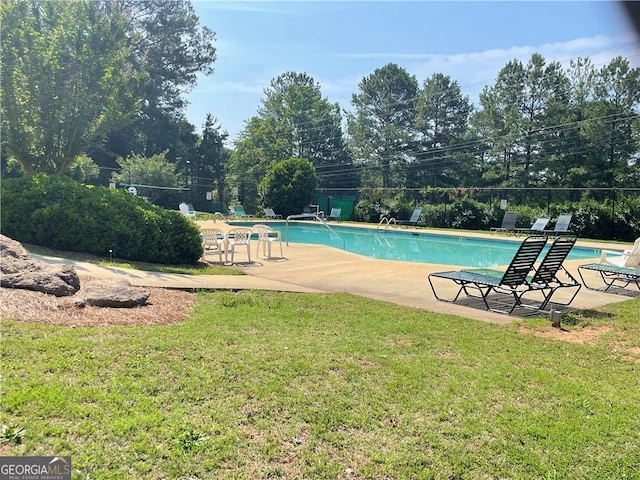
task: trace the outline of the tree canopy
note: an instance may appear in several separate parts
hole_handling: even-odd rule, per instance
[[[185,116],[185,96],[200,76],[212,74],[217,54],[213,30],[201,25],[190,0],[79,0],[75,2],[23,0],[7,0],[0,5],[2,68],[0,160],[4,177],[40,173],[69,174],[86,182],[104,183],[123,169],[116,159],[129,158],[141,163],[161,154],[180,179],[188,179],[188,199],[204,209],[206,194],[211,191],[224,208],[237,189],[239,198],[254,208],[259,202],[259,185],[276,163],[289,158],[303,158],[311,162],[322,193],[356,191],[363,188],[418,189],[433,187],[640,187],[640,69],[621,56],[596,67],[589,59],[575,58],[567,68],[535,52],[527,62],[511,59],[473,105],[456,80],[437,71],[421,82],[401,66],[391,62],[362,77],[347,113],[322,94],[321,85],[307,73],[287,71],[270,80],[254,116],[248,119],[231,152],[226,146],[229,136],[213,114],[208,115],[200,132]]]
[[[272,80],[259,109],[257,115],[250,119],[236,144],[235,171],[253,174],[260,178],[275,162],[292,157],[305,158],[312,162],[318,173],[318,179],[320,187],[335,187],[353,185],[356,180],[350,157],[345,147],[339,106],[331,103],[322,95],[319,84],[311,77],[305,73],[287,72]]]
[[[103,16],[95,2],[88,1],[66,2],[47,2],[10,0],[0,5],[2,29],[2,112],[3,148],[20,162],[25,172],[30,174],[40,172],[61,173],[66,171],[78,155],[86,153],[92,143],[101,139],[111,131],[126,124],[140,106],[140,94],[146,77],[132,67],[134,62],[128,39],[126,24],[122,15]]]

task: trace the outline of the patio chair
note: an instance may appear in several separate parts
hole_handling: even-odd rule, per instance
[[[271,219],[281,219],[282,217],[282,215],[276,214],[273,209],[274,208],[264,208],[263,210],[266,218]]]
[[[601,263],[628,268],[636,268],[640,267],[640,237],[634,243],[633,247],[622,252],[619,252],[607,250],[602,250],[601,253],[600,263]]]
[[[569,228],[572,218],[572,214],[568,213],[564,213],[559,215],[557,219],[553,230],[544,231],[553,235],[565,234],[569,232]]]
[[[256,257],[259,253],[261,243],[263,247],[263,256],[268,259],[272,259],[271,250],[272,243],[277,241],[280,245],[281,259],[283,255],[281,236],[280,232],[272,229],[268,226],[263,224],[257,224],[253,226],[254,232],[258,234],[258,242],[256,253]]]
[[[622,252],[618,252],[607,250],[602,250],[601,254],[600,263],[595,263],[578,266],[578,272],[582,281],[586,287],[593,290],[606,291],[613,287],[626,288],[633,283],[640,291],[640,238],[638,238],[631,249],[626,250]],[[602,282],[604,287],[597,287],[588,285],[584,278],[582,270],[588,270],[595,271]]]
[[[415,208],[409,220],[396,220],[396,223],[400,225],[415,226],[416,226],[422,213],[422,208]]]
[[[226,245],[226,237],[223,230],[216,228],[202,228],[200,232],[203,243],[203,254],[202,258],[204,261],[208,250],[218,254],[219,262],[223,264],[222,253]]]
[[[231,253],[231,262],[233,265],[236,247],[246,247],[248,262],[251,262],[250,249],[251,235],[252,237],[253,229],[246,227],[237,227],[229,230],[226,235],[227,253]]]
[[[251,217],[245,212],[243,205],[231,205],[227,208],[229,208],[229,215],[234,218],[247,218]]]
[[[341,217],[341,208],[332,208],[330,213],[326,220],[334,220],[339,221]]]
[[[575,244],[577,240],[577,236],[568,236],[558,236],[551,245],[543,259],[535,270],[533,277],[527,279],[527,287],[519,295],[520,305],[527,307],[531,307],[540,310],[544,310],[550,302],[552,297],[557,290],[561,288],[573,288],[577,287],[570,299],[564,303],[558,303],[558,305],[567,306],[574,300],[582,285],[564,268],[563,264]],[[536,307],[529,305],[525,305],[521,303],[522,297],[527,293],[536,291],[541,292],[543,296],[543,300],[540,306]]]
[[[195,221],[197,217],[196,212],[192,205],[185,202],[181,202],[179,205],[180,212],[188,218],[194,219]]]
[[[532,234],[542,234],[546,231],[543,229],[545,229],[550,220],[548,217],[539,217],[535,221],[530,228],[516,228],[515,231],[517,233],[523,233],[531,235]]]
[[[588,289],[605,292],[609,291],[613,287],[625,289],[630,285],[635,285],[640,291],[640,268],[630,268],[598,263],[592,263],[578,266],[578,272],[582,282]],[[598,277],[603,284],[602,288],[588,284],[583,274],[583,270],[595,271]]]
[[[531,236],[524,239],[516,252],[509,265],[504,272],[492,269],[478,269],[429,273],[428,280],[434,295],[437,300],[455,303],[463,292],[468,297],[481,298],[487,310],[496,311],[502,313],[511,313],[520,303],[522,287],[527,287],[527,278],[536,261],[546,244],[546,236]],[[487,302],[487,297],[491,292],[512,294],[514,300],[513,305],[508,312],[492,309]],[[460,287],[454,298],[446,299],[437,294],[432,278],[439,278],[451,280]],[[479,295],[470,293],[477,290]]]
[[[490,231],[499,232],[514,232],[516,227],[517,213],[513,212],[506,212],[504,215],[501,227],[494,227],[490,228]]]

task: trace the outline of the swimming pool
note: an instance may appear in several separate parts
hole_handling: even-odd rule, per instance
[[[366,228],[343,226],[330,224],[332,231],[322,224],[310,222],[295,222],[289,221],[286,233],[284,222],[264,222],[274,229],[281,232],[283,242],[326,245],[369,257],[378,259],[444,264],[458,266],[489,267],[509,264],[521,242],[502,239],[484,239],[460,236],[435,234],[397,230],[378,231],[374,228]],[[574,247],[568,258],[573,259],[592,259],[600,256],[600,251],[592,248]]]

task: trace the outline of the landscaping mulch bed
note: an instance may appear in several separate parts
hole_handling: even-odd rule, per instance
[[[157,288],[143,288],[151,294],[145,306],[132,308],[109,308],[88,306],[82,307],[76,306],[74,301],[82,295],[82,289],[74,296],[60,297],[22,289],[0,288],[0,318],[35,323],[76,327],[87,326],[126,325],[159,325],[180,322],[190,316],[195,302],[195,294],[187,291]],[[84,281],[95,280],[80,276],[81,288]]]

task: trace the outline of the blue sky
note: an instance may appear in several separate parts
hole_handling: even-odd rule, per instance
[[[459,83],[463,92],[475,103],[484,86],[493,84],[496,74],[509,60],[518,59],[526,64],[532,53],[540,53],[549,61],[558,61],[568,66],[570,60],[579,57],[590,57],[595,65],[603,65],[617,55],[628,58],[633,66],[640,66],[640,43],[618,2],[603,1],[529,1],[519,2],[445,1],[326,1],[322,2],[300,1],[242,1],[192,0],[201,23],[216,32],[217,57],[214,75],[199,78],[198,86],[188,94],[187,118],[200,131],[207,113],[214,114],[233,140],[242,129],[245,121],[255,115],[270,81],[285,71],[306,72],[320,84],[323,96],[347,110],[351,109],[350,99],[362,78],[390,62],[397,64],[416,76],[419,84],[435,73],[443,73]]]

